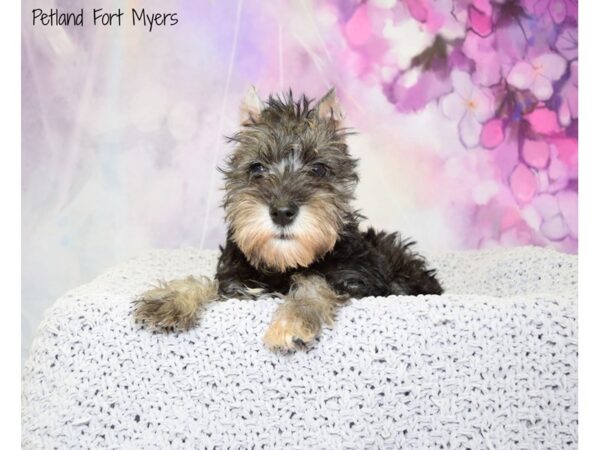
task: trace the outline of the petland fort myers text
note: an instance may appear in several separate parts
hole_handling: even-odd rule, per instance
[[[158,13],[149,11],[144,8],[139,9],[133,8],[127,13],[119,8],[115,11],[110,11],[103,8],[95,8],[85,12],[83,8],[76,12],[62,12],[58,9],[44,10],[40,8],[32,9],[32,14],[33,26],[84,26],[89,23],[94,26],[109,27],[118,27],[123,26],[127,20],[134,26],[143,26],[150,32],[159,27],[168,27],[177,25],[179,21],[176,13]]]

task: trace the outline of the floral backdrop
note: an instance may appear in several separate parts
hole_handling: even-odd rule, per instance
[[[471,249],[523,245],[548,246],[564,252],[577,252],[578,17],[576,0],[332,0],[262,1],[256,0],[186,1],[162,0],[103,2],[24,0],[22,12],[23,354],[45,307],[67,290],[90,279],[104,269],[147,248],[189,246],[216,248],[225,233],[219,206],[221,181],[215,169],[229,150],[223,136],[236,130],[239,101],[252,83],[264,95],[291,89],[316,98],[335,85],[349,125],[359,131],[350,141],[351,151],[361,159],[357,205],[376,227],[399,230],[416,239],[423,250]],[[31,9],[40,8],[77,12],[94,6],[108,10],[142,8],[154,12],[177,12],[179,21],[175,26],[154,27],[152,31],[125,21],[121,27],[31,27]]]

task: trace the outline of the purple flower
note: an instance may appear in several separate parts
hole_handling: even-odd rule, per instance
[[[578,41],[577,28],[572,26],[566,26],[560,33],[557,38],[555,46],[559,53],[564,56],[568,60],[572,60],[578,57]]]

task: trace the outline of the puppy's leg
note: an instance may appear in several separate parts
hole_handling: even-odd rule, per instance
[[[158,286],[142,294],[135,302],[134,317],[143,320],[155,327],[174,327],[182,329],[188,329],[196,323],[198,311],[202,305],[218,298],[217,282],[206,277],[198,277],[188,276],[187,278],[164,282],[159,282]]]
[[[336,294],[329,286],[324,278],[314,275],[305,276],[301,275],[295,275],[289,293],[284,297],[284,301],[275,312],[271,323],[263,339],[264,343],[271,349],[289,350],[303,347],[314,340],[321,330],[323,324],[332,325],[337,306],[347,298]]]

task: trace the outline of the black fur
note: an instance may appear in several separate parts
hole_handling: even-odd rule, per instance
[[[245,288],[258,288],[268,292],[286,294],[290,287],[291,276],[296,273],[308,274],[312,273],[324,276],[331,287],[339,294],[346,294],[354,298],[370,296],[440,294],[444,291],[435,277],[435,270],[427,269],[425,260],[409,249],[415,242],[403,241],[394,233],[377,232],[371,228],[364,232],[359,231],[355,222],[347,225],[340,237],[333,250],[307,268],[293,269],[283,273],[264,270],[259,270],[250,264],[236,244],[229,237],[225,246],[220,248],[221,253],[217,269],[217,277],[220,294],[227,297],[242,293]]]

